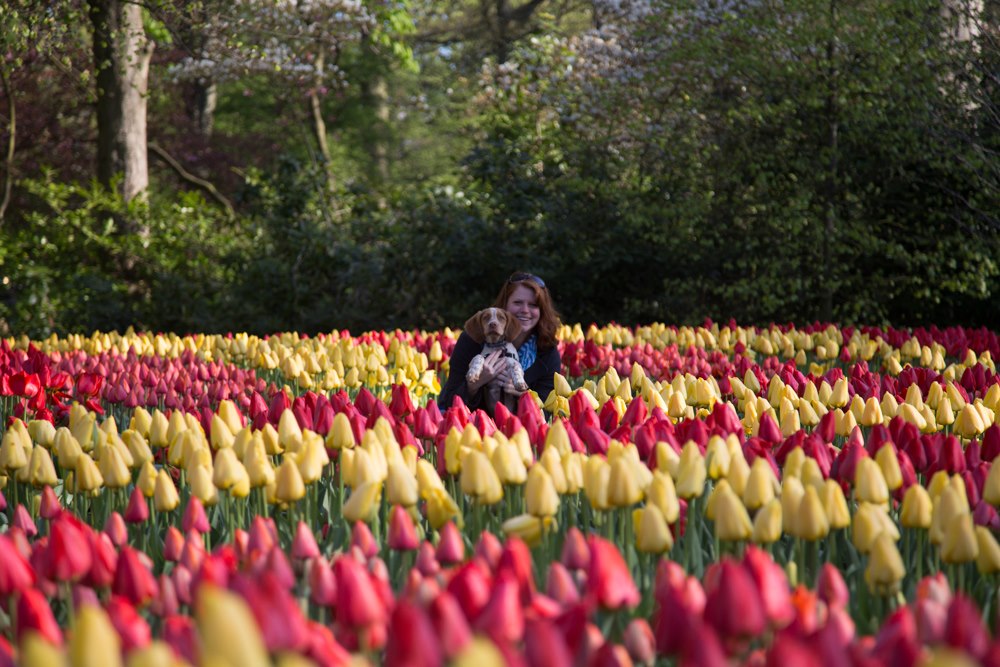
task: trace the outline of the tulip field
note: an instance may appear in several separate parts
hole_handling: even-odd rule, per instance
[[[765,328],[707,322],[701,327],[562,326],[559,335],[563,366],[550,396],[523,395],[513,412],[500,405],[495,414],[436,404],[458,331],[188,336],[134,332],[0,340],[0,665],[231,665],[555,666],[654,665],[1000,665],[1000,451],[999,336],[988,330],[773,325]]]

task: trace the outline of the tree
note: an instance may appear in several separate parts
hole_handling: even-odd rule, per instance
[[[155,43],[147,38],[143,25],[141,5],[126,0],[88,0],[89,14],[93,30],[93,50],[97,96],[97,179],[107,187],[111,187],[116,177],[121,176],[121,191],[126,203],[137,197],[144,197],[149,184],[147,149],[147,102],[149,67]]]

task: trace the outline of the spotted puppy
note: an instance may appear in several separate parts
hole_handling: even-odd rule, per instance
[[[521,323],[504,309],[492,307],[479,311],[465,323],[465,331],[475,342],[483,344],[483,350],[470,361],[466,377],[468,383],[473,384],[479,380],[485,361],[486,356],[498,349],[502,349],[507,366],[509,381],[504,385],[502,377],[491,380],[487,387],[487,410],[491,415],[496,402],[501,401],[512,410],[516,404],[516,399],[528,389],[516,350],[511,342],[521,331]]]

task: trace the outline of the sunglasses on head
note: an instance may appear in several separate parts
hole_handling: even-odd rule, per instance
[[[534,283],[543,289],[547,288],[545,282],[539,277],[530,273],[518,272],[511,275],[507,283],[513,284],[528,281],[529,281]]]

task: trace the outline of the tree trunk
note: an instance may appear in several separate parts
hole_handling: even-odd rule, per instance
[[[389,176],[389,153],[386,133],[388,129],[390,116],[388,85],[384,75],[378,73],[362,84],[364,98],[371,110],[375,120],[365,129],[365,139],[370,159],[370,167],[369,178],[376,187],[386,182]]]
[[[332,161],[324,118],[323,119],[320,91],[323,86],[322,74],[325,63],[322,51],[318,49],[315,66],[316,72],[313,88],[309,93],[309,100],[313,131],[326,177],[328,188],[331,193],[334,189],[336,184],[333,172]]]
[[[824,225],[825,237],[822,241],[823,270],[821,316],[822,322],[831,322],[833,317],[833,298],[835,286],[834,253],[838,228],[837,206],[839,199],[839,109],[838,98],[839,70],[837,62],[837,40],[839,33],[837,10],[837,0],[830,0],[829,9],[831,37],[827,44],[828,75],[830,88],[826,102],[828,149],[829,153],[827,171],[825,178],[825,218]]]
[[[16,142],[16,106],[9,80],[9,74],[6,66],[0,65],[0,80],[2,84],[3,93],[8,102],[8,137],[6,154],[4,160],[4,177],[2,195],[0,202],[0,226],[4,222],[6,211],[10,203],[12,194],[13,170]]]
[[[207,138],[211,136],[214,123],[214,113],[217,103],[217,87],[214,81],[198,79],[191,83],[190,96],[188,102],[188,113],[194,124],[196,132],[202,137]]]
[[[155,44],[144,33],[140,5],[123,0],[88,0],[90,17],[93,27],[93,52],[96,72],[98,137],[97,162],[97,181],[110,188],[117,174],[121,176],[120,192],[126,201],[145,196],[148,187],[147,126],[146,102],[149,66]]]

